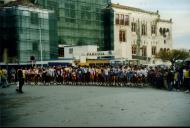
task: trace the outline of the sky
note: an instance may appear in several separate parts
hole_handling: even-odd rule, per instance
[[[168,19],[172,18],[173,22],[173,48],[178,49],[186,49],[190,50],[190,0],[112,0],[112,3],[118,3],[122,5],[125,5],[140,8],[145,10],[157,12],[155,11],[159,10],[159,12],[162,20],[163,19]]]

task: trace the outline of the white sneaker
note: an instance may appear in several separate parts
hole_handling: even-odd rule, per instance
[[[189,90],[186,90],[185,93],[189,93]]]

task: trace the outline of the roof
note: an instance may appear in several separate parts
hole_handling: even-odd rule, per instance
[[[63,47],[85,47],[89,46],[98,47],[97,45],[66,45]]]
[[[130,10],[140,12],[151,14],[155,15],[159,15],[158,11],[156,12],[148,11],[138,8],[127,6],[113,3],[112,3],[108,6],[111,7],[122,9]]]

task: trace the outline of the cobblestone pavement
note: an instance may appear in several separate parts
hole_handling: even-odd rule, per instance
[[[77,126],[83,127],[92,126],[100,127],[103,126],[190,126],[190,93],[179,92],[173,91],[174,92],[169,92],[165,90],[161,90],[150,88],[113,88],[109,87],[71,86],[24,86],[23,88],[24,94],[19,94],[15,91],[16,85],[12,85],[8,88],[0,88],[0,126],[13,126],[17,127],[28,126],[64,126],[62,127]]]

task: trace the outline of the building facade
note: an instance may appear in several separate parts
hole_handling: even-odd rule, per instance
[[[104,8],[112,1],[110,0],[35,0],[36,4],[40,5],[45,8],[55,10],[56,15],[58,19],[58,30],[59,44],[68,45],[97,45],[99,46],[98,50],[104,50],[106,49],[104,39],[104,12],[101,10]]]
[[[85,48],[80,51],[86,51],[85,46],[97,46],[97,53],[103,51],[105,52],[105,57],[126,60],[140,60],[141,63],[156,63],[155,55],[161,50],[165,50],[167,51],[172,49],[172,20],[164,20],[160,18],[159,12],[153,12],[147,11],[137,8],[111,3],[111,0],[38,0],[17,0],[1,7],[0,16],[0,61],[7,60],[7,59],[12,62],[25,62],[29,61],[31,56],[34,56],[36,60],[44,60],[57,59],[59,54],[62,57],[67,57],[70,55],[64,50],[70,47],[75,47]],[[92,57],[94,55],[85,52],[86,56]],[[29,2],[30,1],[34,4],[25,4]],[[89,53],[95,52],[89,50]],[[66,46],[67,48],[61,47]]]
[[[54,11],[52,11],[40,8],[30,3],[24,2],[19,1],[19,2],[15,1],[17,2],[11,2],[1,7],[0,14],[0,62],[13,63],[24,62],[29,62],[32,55],[33,56],[34,56],[36,61],[41,59],[45,60],[55,58],[59,57],[58,56],[58,46],[56,18],[55,19]]]
[[[107,45],[114,51],[115,58],[123,58],[129,60],[141,60],[140,63],[156,63],[155,55],[161,50],[171,50],[172,48],[172,20],[163,20],[161,19],[158,11],[157,12],[153,12],[147,11],[137,8],[115,4],[110,4],[105,10],[105,12],[107,12],[108,17],[106,22],[110,25],[106,27],[107,31],[106,37],[105,39],[111,44]]]

